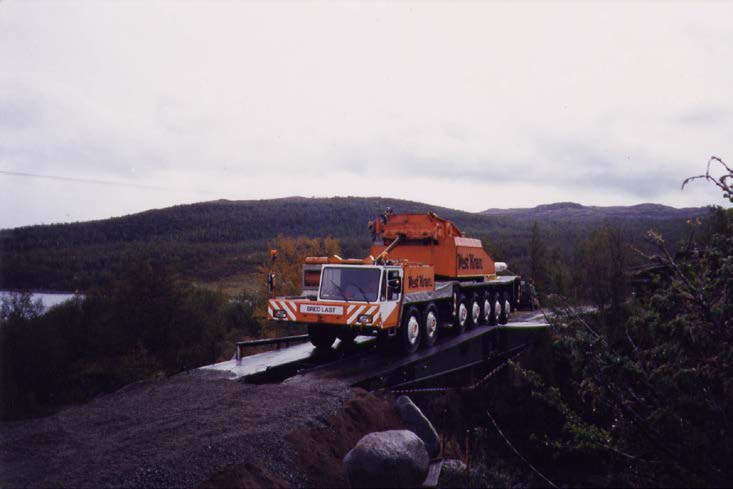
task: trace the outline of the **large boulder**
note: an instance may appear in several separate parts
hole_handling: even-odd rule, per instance
[[[393,430],[370,433],[361,438],[354,448],[347,453],[343,461],[351,488],[363,488],[396,487],[403,488],[420,486],[428,474],[430,458],[421,439],[414,432],[406,430]]]
[[[405,424],[406,428],[418,435],[425,444],[427,450],[430,457],[434,458],[439,456],[441,452],[441,442],[437,432],[431,423],[418,407],[412,401],[409,397],[403,395],[396,400],[395,404],[400,417]]]

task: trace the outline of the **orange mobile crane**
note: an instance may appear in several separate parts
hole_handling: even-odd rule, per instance
[[[370,256],[363,259],[344,259],[338,256],[306,258],[303,267],[303,294],[295,297],[274,297],[274,278],[271,274],[267,283],[272,298],[268,302],[268,320],[306,324],[311,342],[318,348],[329,348],[337,337],[344,341],[352,341],[358,335],[376,335],[381,344],[390,336],[399,336],[402,347],[409,354],[420,348],[434,345],[439,328],[449,328],[458,334],[481,324],[505,324],[513,307],[519,302],[520,280],[518,276],[496,274],[505,270],[507,264],[493,261],[483,248],[480,240],[466,237],[454,224],[433,214],[394,214],[388,209],[386,213],[368,224],[373,240]]]

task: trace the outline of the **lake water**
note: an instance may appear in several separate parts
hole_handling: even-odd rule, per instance
[[[40,299],[43,305],[44,312],[49,310],[53,306],[60,304],[73,298],[77,294],[58,292],[53,293],[32,293],[33,301]],[[0,297],[11,295],[12,291],[4,291],[0,290]]]

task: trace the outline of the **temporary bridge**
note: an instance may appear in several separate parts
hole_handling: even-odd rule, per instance
[[[316,349],[308,341],[308,335],[292,336],[238,343],[235,359],[203,367],[202,370],[224,372],[230,379],[250,383],[274,383],[299,374],[347,381],[350,385],[372,390],[383,388],[396,389],[413,388],[436,379],[453,374],[461,378],[470,379],[474,369],[490,367],[516,355],[541,338],[549,326],[542,312],[517,313],[509,324],[493,326],[481,326],[457,336],[451,335],[449,330],[432,348],[422,349],[411,355],[407,356],[399,352],[377,350],[374,338],[361,336],[352,344],[336,342],[333,348],[324,351]],[[274,346],[278,349],[246,356],[242,354],[247,348]],[[460,375],[466,372],[470,375]]]

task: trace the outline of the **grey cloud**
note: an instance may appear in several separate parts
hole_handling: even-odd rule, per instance
[[[7,170],[51,174],[72,177],[82,177],[92,174],[104,173],[114,178],[135,176],[135,168],[144,172],[145,168],[165,169],[170,163],[162,148],[148,144],[133,130],[123,133],[103,127],[66,105],[64,101],[40,96],[30,88],[16,89],[0,98],[0,168]]]
[[[344,10],[328,3],[307,2],[285,8],[241,2],[211,6],[187,4],[81,3],[75,6],[0,1],[0,169],[6,170],[187,189],[200,186],[246,198],[294,194],[329,195],[357,192],[415,198],[457,207],[526,206],[550,199],[581,200],[588,204],[660,200],[673,205],[706,203],[705,197],[679,192],[680,179],[703,170],[708,150],[733,160],[733,105],[727,95],[733,72],[723,60],[731,59],[733,45],[703,38],[667,35],[689,25],[730,38],[730,4],[691,6],[630,5],[597,16],[597,6],[552,5],[552,23],[542,11],[495,3],[395,5],[357,4]],[[121,213],[174,202],[173,197],[155,201],[158,192],[141,190],[129,201],[127,187],[103,211]],[[41,213],[53,207],[54,182],[26,179],[24,185],[37,191],[15,192],[24,209],[33,203]],[[83,207],[109,195],[78,182],[74,188],[88,188],[86,201],[75,191],[63,197]],[[362,20],[376,14],[385,19],[378,32]],[[631,56],[650,35],[666,39]],[[509,47],[504,41],[514,35],[518,24],[527,28]],[[486,30],[487,19],[507,19]],[[570,20],[583,12],[583,25]],[[19,180],[0,179],[9,188]],[[421,179],[421,185],[404,185],[411,179]],[[106,217],[101,209],[93,217]]]
[[[351,149],[361,157],[344,158],[339,166],[360,176],[368,172],[392,176],[432,178],[448,181],[457,180],[478,183],[516,184],[527,183],[542,186],[549,186],[570,191],[581,188],[609,192],[649,200],[678,188],[685,175],[675,173],[678,165],[665,164],[664,157],[637,153],[633,157],[620,145],[612,151],[604,151],[572,142],[551,141],[545,140],[538,142],[537,151],[544,156],[541,162],[502,158],[469,160],[464,158],[447,159],[418,157],[403,149],[395,148],[386,153],[367,154],[363,151]]]
[[[615,142],[609,138],[605,143],[605,148],[600,148],[577,142],[585,140],[585,135],[573,135],[575,139],[557,140],[542,138],[537,141],[538,152],[545,155],[550,162],[557,162],[557,169],[550,178],[555,184],[570,188],[586,187],[597,188],[601,190],[613,191],[647,200],[668,192],[672,189],[677,188],[682,178],[671,169],[679,167],[668,163],[665,156],[636,148],[627,148],[623,144]]]
[[[30,129],[39,125],[42,119],[42,112],[39,103],[33,100],[16,95],[0,96],[0,131],[14,131]]]
[[[681,114],[676,120],[676,122],[684,125],[695,126],[710,126],[726,124],[730,122],[733,117],[733,113],[726,109],[714,108],[709,107],[707,108],[700,108],[687,111]]]
[[[89,141],[75,142],[66,142],[48,141],[49,138],[39,137],[39,141],[33,145],[16,145],[0,140],[0,161],[3,169],[36,173],[48,173],[61,176],[72,177],[83,177],[101,173],[117,178],[134,176],[134,171],[135,162],[131,162],[119,154],[118,150],[112,145],[107,145],[102,142]]]

